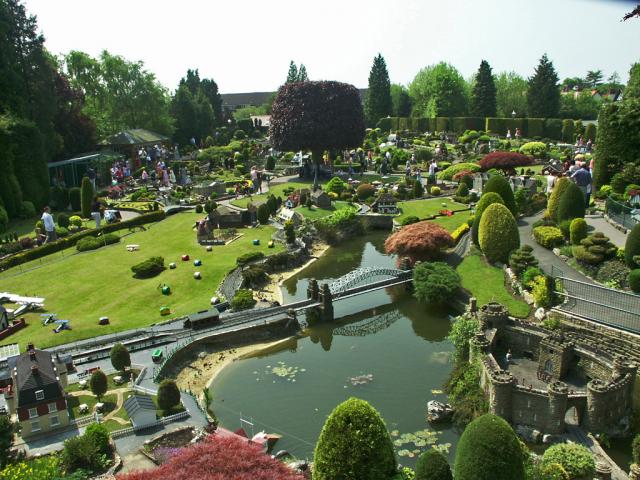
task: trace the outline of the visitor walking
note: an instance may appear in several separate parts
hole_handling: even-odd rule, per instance
[[[583,163],[581,168],[571,175],[571,179],[573,180],[583,193],[585,198],[585,204],[587,208],[589,206],[591,190],[592,177],[586,163]]]
[[[95,170],[91,167],[89,167],[87,171],[87,176],[89,179],[93,187],[93,188],[95,192],[96,186],[96,174]]]
[[[435,159],[433,159],[429,166],[428,174],[429,173],[428,183],[434,185],[436,184],[436,178],[437,164]]]
[[[512,136],[511,131],[509,128],[507,131],[506,138],[507,140],[511,140]]]
[[[251,168],[250,173],[250,177],[255,193],[255,190],[257,186],[257,182],[258,174],[257,168],[254,164]]]
[[[555,173],[550,170],[549,170],[546,177],[547,185],[546,191],[547,195],[551,195],[551,193],[555,185],[556,179]]]
[[[96,229],[100,227],[101,220],[102,214],[102,206],[98,199],[98,196],[94,196],[91,207],[91,217],[95,222],[95,227]]]
[[[51,211],[49,206],[45,206],[43,209],[43,213],[41,219],[43,222],[46,234],[46,239],[44,243],[46,243],[57,241],[57,237],[55,229],[55,224],[52,216],[50,212]]]
[[[145,168],[143,168],[141,176],[141,181],[144,185],[145,184],[148,182],[149,175]]]

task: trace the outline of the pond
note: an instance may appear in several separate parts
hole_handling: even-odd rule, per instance
[[[437,444],[452,458],[459,434],[451,427],[431,427],[426,420],[426,402],[431,399],[446,400],[441,387],[452,367],[451,356],[454,346],[445,338],[450,328],[449,312],[430,309],[419,303],[402,287],[393,287],[339,301],[334,304],[336,322],[310,328],[307,335],[260,356],[236,362],[221,372],[212,385],[212,407],[224,427],[234,430],[242,426],[251,434],[251,425],[239,422],[241,417],[252,423],[254,432],[262,430],[283,435],[274,450],[285,449],[298,458],[312,459],[314,446],[327,416],[335,406],[352,396],[367,400],[381,413],[394,440],[400,463],[413,466],[419,453]],[[302,272],[286,281],[283,290],[285,303],[305,297],[309,278],[327,281],[339,277],[360,266],[395,266],[395,258],[383,254],[385,233],[377,232],[332,249]]]

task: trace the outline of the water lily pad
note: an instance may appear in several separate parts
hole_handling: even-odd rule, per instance
[[[431,392],[433,395],[437,395],[445,393],[442,390],[438,389],[432,389]]]

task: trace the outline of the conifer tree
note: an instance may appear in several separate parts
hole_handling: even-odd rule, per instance
[[[497,90],[495,85],[491,67],[486,60],[482,60],[477,74],[475,80],[471,97],[471,115],[479,117],[495,117],[497,108],[496,95]]]
[[[527,101],[528,105],[528,113],[530,117],[547,118],[557,118],[559,114],[560,102],[560,90],[558,84],[559,79],[552,62],[548,58],[546,54],[544,54],[535,70],[535,74],[528,81]]]
[[[640,62],[638,63],[634,63],[631,68],[629,74],[629,78],[624,94],[624,99],[632,99],[630,98],[640,99]]]
[[[298,70],[296,65],[293,60],[290,63],[288,74],[287,73],[287,78],[285,83],[293,83],[297,81],[298,81]]]
[[[308,76],[306,68],[304,64],[300,64],[297,75],[297,81],[300,82],[309,81]]]
[[[368,83],[368,89],[365,106],[365,117],[367,124],[372,126],[376,124],[378,120],[391,114],[392,110],[391,87],[385,60],[380,53],[374,59],[370,73]]]

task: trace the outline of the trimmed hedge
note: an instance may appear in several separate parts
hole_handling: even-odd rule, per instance
[[[483,195],[489,192],[495,192],[502,198],[506,206],[515,218],[518,214],[518,210],[513,191],[508,181],[501,175],[492,175],[483,188]]]
[[[595,232],[586,238],[580,241],[580,245],[572,246],[572,252],[575,259],[579,262],[594,265],[600,264],[605,260],[610,259],[616,256],[618,249],[602,232]]]
[[[564,243],[564,236],[559,228],[550,226],[541,226],[533,229],[533,236],[537,243],[546,248],[551,249],[561,245]]]
[[[236,262],[239,266],[243,266],[252,261],[264,258],[264,253],[259,251],[254,251],[256,252],[249,252],[238,257],[237,256]]]
[[[625,261],[627,265],[631,268],[635,268],[640,267],[640,263],[633,258],[640,256],[640,224],[636,224],[628,235],[625,245]]]
[[[557,215],[561,196],[571,183],[571,180],[566,177],[562,177],[557,179],[556,183],[549,198],[547,208],[547,216],[553,220],[557,222]]]
[[[628,282],[629,286],[633,292],[638,293],[640,293],[640,267],[639,269],[635,269],[630,272],[628,276]]]
[[[153,222],[159,221],[164,219],[165,215],[164,211],[160,210],[133,218],[129,220],[102,226],[97,229],[88,229],[58,240],[52,243],[48,243],[37,248],[21,252],[0,262],[0,271],[28,262],[71,247],[75,246],[80,239],[89,236],[94,236],[100,233],[104,234]]]
[[[447,460],[441,452],[433,448],[431,448],[420,456],[416,464],[415,473],[415,480],[453,480],[453,476]]]
[[[541,118],[527,118],[527,130],[526,135],[531,138],[540,137],[544,137],[544,129],[545,119]]]
[[[573,143],[574,137],[575,126],[574,125],[574,121],[570,119],[565,119],[562,123],[562,133],[561,131],[562,141],[569,143]]]
[[[553,445],[546,450],[542,459],[542,464],[545,466],[552,464],[560,464],[567,473],[571,479],[586,478],[593,478],[595,471],[595,461],[591,452],[585,447],[581,445],[572,443],[562,443]]]
[[[140,279],[153,277],[161,273],[165,269],[164,264],[164,258],[159,256],[155,257],[151,257],[137,264],[132,266],[131,269],[134,274],[134,278],[140,278]]]
[[[459,173],[464,171],[471,172],[476,172],[480,170],[480,166],[475,163],[457,163],[459,164],[452,165],[437,174],[437,177],[441,180],[453,180],[454,176]]]
[[[352,397],[339,405],[331,412],[324,424],[314,451],[314,463],[313,480],[321,480],[351,479],[388,480],[395,475],[397,467],[393,444],[381,415],[366,401]]]
[[[456,480],[524,480],[525,476],[523,452],[518,438],[511,427],[504,419],[492,414],[485,414],[471,422],[464,431],[457,446],[454,471]]]
[[[562,140],[563,124],[563,120],[559,119],[551,118],[546,118],[544,125],[544,137],[554,140]]]
[[[587,237],[588,233],[588,225],[584,218],[576,218],[571,221],[570,228],[570,241],[572,245],[578,245],[581,241]]]
[[[511,252],[519,248],[520,244],[519,234],[516,222],[514,217],[505,205],[494,203],[487,208],[482,215],[479,226],[479,244],[487,260],[492,263],[498,262],[507,263]]]
[[[79,240],[76,245],[76,249],[81,252],[97,249],[104,246],[120,242],[120,238],[117,234],[109,233],[111,234],[106,234],[99,237],[85,237]]]
[[[475,245],[479,246],[478,234],[480,221],[483,213],[489,205],[496,203],[504,204],[504,200],[502,198],[498,193],[494,192],[485,192],[480,198],[479,202],[477,203],[474,217],[472,233],[472,240]]]
[[[557,222],[562,222],[566,220],[572,220],[578,218],[583,218],[585,215],[585,199],[584,195],[578,186],[574,182],[569,182],[566,188],[560,197],[557,213]]]

